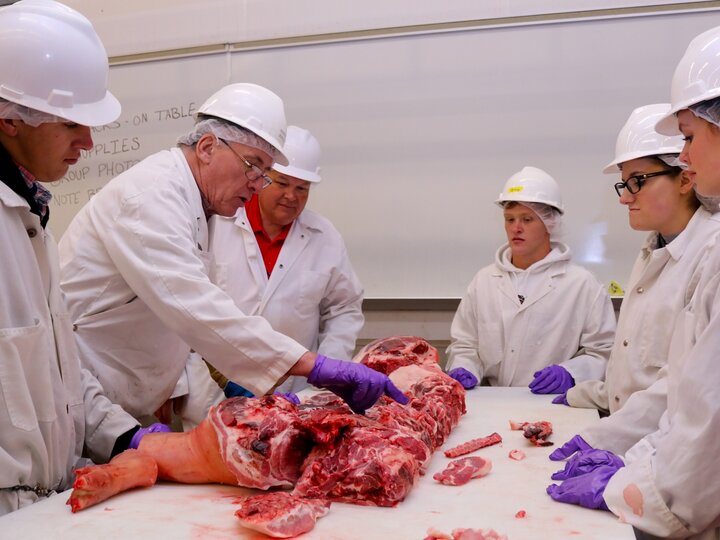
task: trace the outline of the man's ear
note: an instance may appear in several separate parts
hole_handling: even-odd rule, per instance
[[[6,135],[11,136],[16,136],[18,133],[18,129],[17,124],[19,121],[14,119],[10,119],[0,118],[0,132]]]
[[[216,151],[217,139],[213,134],[206,133],[198,140],[195,146],[195,153],[199,161],[207,165],[212,159],[212,154]]]

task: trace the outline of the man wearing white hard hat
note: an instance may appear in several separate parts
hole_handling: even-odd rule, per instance
[[[680,136],[661,135],[655,131],[655,125],[670,109],[670,104],[654,104],[635,109],[618,136],[615,159],[604,169],[605,174],[621,173],[621,181],[615,184],[620,203],[627,206],[631,229],[650,231],[634,265],[620,311],[615,341],[608,364],[605,381],[584,381],[567,391],[563,401],[571,406],[597,408],[612,415],[584,430],[572,441],[555,452],[550,458],[563,459],[578,447],[608,450],[621,455],[645,436],[657,430],[660,418],[667,408],[667,382],[664,378],[673,332],[677,318],[688,305],[694,293],[708,254],[707,245],[720,231],[720,216],[703,208],[693,189],[693,183],[680,166],[678,158],[684,144]]]
[[[385,393],[404,403],[408,400],[385,376],[364,366],[318,355],[294,340],[274,331],[265,318],[246,315],[226,292],[212,282],[207,221],[212,215],[232,216],[271,180],[266,174],[274,162],[289,164],[282,151],[286,129],[283,102],[268,89],[252,84],[236,83],[220,89],[200,107],[195,128],[178,140],[178,147],[154,154],[109,182],[75,217],[60,242],[62,285],[68,298],[82,359],[103,385],[109,397],[137,416],[152,414],[173,395],[191,348],[230,378],[259,396],[266,393],[288,374],[306,376],[311,383],[337,392],[356,412],[363,412]],[[92,350],[104,351],[98,359],[85,353]]]
[[[305,208],[312,187],[321,181],[320,170],[321,149],[317,139],[308,131],[296,126],[289,126],[284,151],[289,161],[288,165],[275,164],[270,174],[273,183],[253,197],[233,218],[215,217],[211,220],[210,246],[216,261],[216,282],[225,289],[244,312],[265,317],[275,330],[293,338],[310,350],[329,356],[347,358],[352,356],[357,336],[363,325],[362,305],[363,293],[362,287],[353,269],[341,236],[327,219]],[[282,392],[297,392],[308,386],[305,378],[290,377],[276,389]],[[240,395],[242,388],[226,385],[226,395]]]
[[[535,394],[562,393],[577,382],[603,377],[615,330],[615,317],[608,294],[590,272],[571,263],[569,246],[557,240],[564,210],[559,187],[549,173],[534,167],[526,167],[509,178],[496,203],[503,208],[507,243],[499,248],[493,264],[480,270],[470,284],[459,306],[451,326],[451,343],[448,349],[448,374],[469,390],[483,380],[494,386],[529,386]]]
[[[103,396],[103,390],[90,373],[80,367],[70,319],[60,289],[56,244],[46,227],[51,196],[41,183],[59,180],[80,157],[81,151],[93,148],[90,127],[111,122],[120,115],[120,103],[107,91],[108,59],[104,48],[89,21],[78,12],[50,0],[24,0],[0,9],[0,231],[0,407],[0,516],[72,486],[74,469],[83,455],[100,464],[128,447],[133,437],[139,434],[137,421]]]
[[[548,488],[549,494],[558,501],[611,511],[636,528],[638,538],[689,538],[695,540],[720,539],[720,379],[720,247],[717,235],[708,239],[706,249],[710,250],[702,265],[693,296],[676,321],[668,355],[667,409],[661,418],[658,430],[645,437],[620,457],[608,451],[601,459],[588,459],[588,450],[582,449],[569,460],[562,484]],[[670,109],[655,127],[663,135],[684,135],[685,144],[679,158],[685,165],[699,195],[720,198],[720,26],[700,35],[690,43],[673,76]]]

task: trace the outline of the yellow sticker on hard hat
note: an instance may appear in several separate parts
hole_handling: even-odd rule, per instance
[[[615,280],[611,280],[609,285],[608,288],[608,293],[612,296],[622,296],[624,295],[624,291],[622,287]]]
[[[525,186],[512,186],[508,188],[508,192],[511,193],[517,193],[523,191],[524,187]]]

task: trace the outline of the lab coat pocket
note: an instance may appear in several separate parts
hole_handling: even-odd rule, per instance
[[[485,370],[491,366],[499,364],[503,357],[504,340],[501,325],[496,322],[482,322],[478,329],[478,350],[480,358]]]
[[[325,294],[325,291],[331,276],[327,273],[305,270],[300,273],[298,283],[299,287],[299,291],[298,299],[296,303],[296,310],[299,316],[307,316],[318,312],[320,303]]]
[[[13,426],[24,431],[30,431],[38,427],[38,422],[51,422],[56,419],[50,370],[56,369],[49,345],[49,337],[43,324],[37,320],[34,326],[0,329],[0,386],[9,419]]]

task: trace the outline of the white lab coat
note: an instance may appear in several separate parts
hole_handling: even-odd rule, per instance
[[[695,213],[682,233],[665,247],[656,250],[657,232],[648,236],[634,267],[620,313],[615,341],[608,364],[605,381],[587,381],[580,383],[568,391],[567,398],[571,406],[607,409],[612,415],[584,430],[580,434],[590,445],[622,454],[643,437],[657,429],[660,418],[667,407],[666,384],[660,375],[662,367],[666,364],[671,337],[677,316],[689,304],[699,280],[703,262],[708,252],[706,248],[708,241],[720,232],[720,217],[700,207]]]
[[[626,465],[612,477],[604,492],[604,499],[611,510],[637,528],[660,537],[707,539],[720,539],[720,406],[720,371],[718,363],[720,351],[720,237],[716,235],[709,245],[712,251],[703,263],[702,273],[695,293],[689,305],[679,316],[671,342],[668,360],[668,407],[661,419],[658,431],[644,438],[625,454]],[[643,498],[642,511],[633,511],[625,497],[627,488],[634,484]]]
[[[227,292],[243,312],[264,317],[275,330],[293,338],[308,349],[333,358],[348,359],[352,357],[357,337],[364,323],[362,312],[363,289],[353,269],[341,236],[329,220],[309,210],[304,210],[292,224],[270,278],[267,274],[260,250],[245,210],[241,208],[234,219],[215,216],[210,223],[210,249],[216,261],[215,280]],[[291,377],[277,389],[286,392],[297,392],[309,386],[305,378]],[[243,385],[243,380],[234,380],[239,384]]]
[[[3,489],[19,485],[60,490],[69,488],[74,480],[72,469],[83,454],[98,462],[107,461],[118,436],[138,424],[135,420],[103,396],[100,384],[85,370],[81,370],[71,324],[59,286],[59,274],[56,245],[51,235],[43,229],[37,216],[31,213],[26,201],[0,181],[0,299],[0,441],[0,515],[30,504],[39,498],[34,492]]]
[[[245,316],[224,291],[210,281],[211,258],[208,252],[207,224],[198,187],[182,151],[176,148],[154,154],[114,179],[89,201],[75,217],[60,242],[62,285],[67,295],[82,359],[106,389],[108,396],[136,416],[151,414],[169,398],[184,369],[191,347],[228,376],[241,381],[254,393],[263,394],[273,386],[307,350],[295,341],[274,331],[263,318]],[[91,356],[90,351],[100,351],[99,355]]]
[[[567,369],[576,382],[603,377],[612,344],[615,327],[615,316],[608,294],[590,272],[570,262],[570,250],[565,244],[552,242],[552,250],[543,260],[543,264],[536,263],[530,270],[536,271],[534,292],[521,304],[509,273],[505,267],[509,245],[505,244],[497,251],[495,263],[480,270],[470,284],[456,312],[451,329],[451,343],[448,349],[448,370],[463,366],[480,380],[484,378],[493,386],[526,386],[532,381],[534,372],[552,364],[558,364]]]

